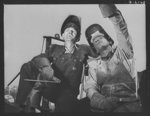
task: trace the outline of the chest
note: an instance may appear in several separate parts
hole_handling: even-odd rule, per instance
[[[98,79],[98,83],[103,83],[107,82],[105,83],[114,82],[122,82],[120,81],[125,79],[124,77],[130,78],[129,72],[127,70],[124,65],[120,60],[115,57],[114,56],[111,60],[107,61],[99,61],[99,62],[96,69],[96,74],[98,78],[96,79]]]
[[[118,72],[118,68],[119,69],[121,64],[119,60],[120,59],[118,59],[115,57],[113,57],[113,58],[107,61],[98,60],[97,63],[97,68],[96,69],[97,75],[101,75],[102,77],[102,75],[104,76],[107,75],[105,76],[109,75],[113,75],[117,72],[116,71]]]
[[[82,67],[87,55],[87,52],[79,49],[77,49],[73,52],[75,53],[69,54],[71,53],[65,53],[65,49],[64,48],[60,48],[58,49],[57,49],[53,52],[51,56],[53,57],[53,63],[61,72],[65,73],[67,70],[67,73],[72,71],[76,71],[81,70]]]

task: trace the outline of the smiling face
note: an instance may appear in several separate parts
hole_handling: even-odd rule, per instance
[[[63,39],[66,41],[71,41],[75,40],[76,35],[77,37],[77,32],[73,27],[69,27],[68,29],[67,27],[62,35]]]
[[[104,52],[108,47],[109,46],[110,46],[109,42],[104,36],[104,34],[103,34],[98,31],[94,32],[91,36],[92,36],[91,43],[93,43],[94,46],[98,54],[99,52],[100,54]]]

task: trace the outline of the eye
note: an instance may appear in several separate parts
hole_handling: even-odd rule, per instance
[[[76,31],[73,29],[71,29],[71,34],[74,36],[76,36]]]
[[[97,37],[93,39],[93,42],[95,42],[99,41],[100,38]]]

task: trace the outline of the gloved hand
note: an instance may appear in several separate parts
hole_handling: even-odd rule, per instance
[[[47,57],[43,55],[44,56],[40,55],[38,56],[34,58],[33,58],[32,62],[36,69],[38,69],[40,76],[41,77],[37,79],[41,80],[52,80],[54,74],[54,70],[53,70],[49,61]]]
[[[54,71],[50,65],[49,66],[43,67],[40,69],[40,80],[53,80]]]
[[[41,72],[40,70],[40,80],[45,80],[54,81],[60,83],[61,82],[59,78],[58,80],[58,78],[54,76],[54,71],[51,66],[47,67],[42,68]]]
[[[111,111],[118,106],[119,98],[115,97],[106,97],[102,95],[99,93],[94,93],[91,99],[90,104],[92,107],[103,111],[106,112],[110,112]]]
[[[115,14],[117,10],[117,7],[113,4],[99,4],[99,7],[104,18],[109,17]]]

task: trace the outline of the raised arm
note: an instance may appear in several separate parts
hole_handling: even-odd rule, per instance
[[[127,24],[126,23],[121,13],[114,4],[100,4],[99,7],[104,18],[109,18],[112,23],[113,23],[117,38],[118,42],[118,45],[123,51],[126,55],[128,59],[129,59],[133,57],[133,53],[132,40],[128,32]]]

